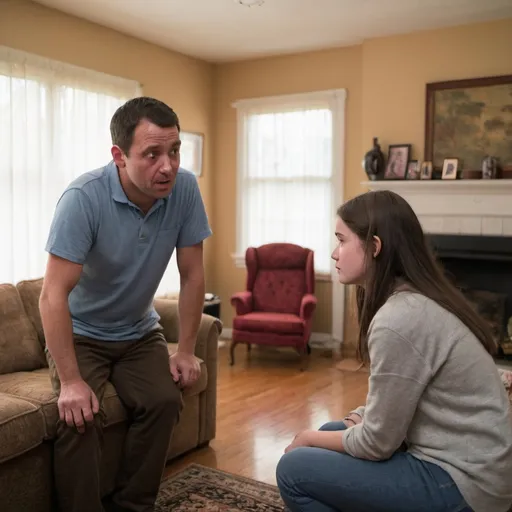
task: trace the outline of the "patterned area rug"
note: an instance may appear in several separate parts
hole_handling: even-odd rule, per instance
[[[180,472],[162,481],[154,512],[191,512],[195,511],[212,512],[282,512],[286,510],[282,501],[277,487],[260,482],[196,464],[192,464]]]

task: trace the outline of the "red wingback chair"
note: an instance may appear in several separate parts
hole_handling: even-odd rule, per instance
[[[301,370],[304,369],[309,347],[313,315],[317,302],[314,292],[315,285],[314,262],[314,254],[312,250],[288,243],[271,243],[256,248],[250,247],[246,252],[247,281],[246,291],[235,293],[231,299],[231,304],[237,310],[233,323],[231,351],[231,365],[234,365],[234,350],[237,344],[245,342],[250,350],[251,344],[285,346],[294,347],[301,356]]]

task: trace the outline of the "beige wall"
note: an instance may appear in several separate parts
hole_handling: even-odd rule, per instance
[[[347,115],[345,196],[349,198],[363,191],[359,182],[366,178],[360,166],[363,154],[370,148],[373,136],[379,137],[385,151],[390,143],[410,142],[413,146],[413,157],[423,157],[425,86],[426,82],[500,74],[512,74],[512,20],[489,23],[369,40],[358,46],[214,66],[158,47],[24,0],[11,0],[0,4],[0,44],[5,45],[101,71],[138,80],[143,84],[145,92],[171,104],[179,113],[185,130],[205,132],[205,171],[200,184],[215,235],[206,245],[206,259],[208,288],[223,298],[223,317],[226,327],[231,327],[233,312],[229,302],[231,294],[244,288],[245,271],[236,268],[230,255],[235,251],[236,181],[236,115],[231,103],[237,99],[338,88],[347,88]],[[331,283],[320,282],[316,285],[319,304],[314,326],[316,332],[329,332],[331,323]],[[349,343],[354,341],[355,330],[347,309],[346,337]]]
[[[425,32],[419,32],[402,36],[370,40],[363,44],[363,67],[362,152],[371,145],[373,136],[379,136],[383,144],[408,142],[413,144],[413,158],[423,158],[425,113],[425,84],[430,82],[506,74],[512,74],[512,19],[503,21]]]
[[[213,122],[213,65],[184,56],[121,34],[117,32],[24,0],[10,0],[6,3],[0,2],[0,44],[110,74],[137,80],[143,85],[145,94],[156,97],[170,104],[177,112],[184,130],[205,133],[204,175],[199,182],[209,216],[213,218],[213,177],[212,166],[213,146],[212,142]],[[213,238],[205,244],[205,256],[208,286],[213,287]],[[104,155],[107,160],[111,155]]]

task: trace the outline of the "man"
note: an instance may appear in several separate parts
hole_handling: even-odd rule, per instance
[[[166,104],[151,98],[141,97],[129,101],[117,110],[111,121],[112,162],[100,169],[84,174],[68,186],[57,205],[46,248],[49,256],[40,303],[40,308],[52,381],[57,394],[60,419],[54,451],[55,478],[60,507],[65,512],[114,510],[140,512],[153,510],[172,432],[182,408],[181,388],[191,385],[200,375],[200,365],[193,353],[204,301],[203,241],[211,232],[195,176],[180,168],[180,127],[177,115]],[[128,412],[130,422],[115,490],[106,503],[102,503],[100,492],[100,467],[103,414],[101,405],[107,379],[111,381]],[[176,353],[170,357],[153,304],[154,295],[175,247],[181,282],[179,305],[180,336]]]

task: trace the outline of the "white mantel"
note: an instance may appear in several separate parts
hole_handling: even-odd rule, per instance
[[[379,190],[386,189],[394,191],[406,199],[418,216],[425,232],[432,233],[512,236],[512,179],[484,180],[401,180],[364,181],[360,184],[369,190]]]

